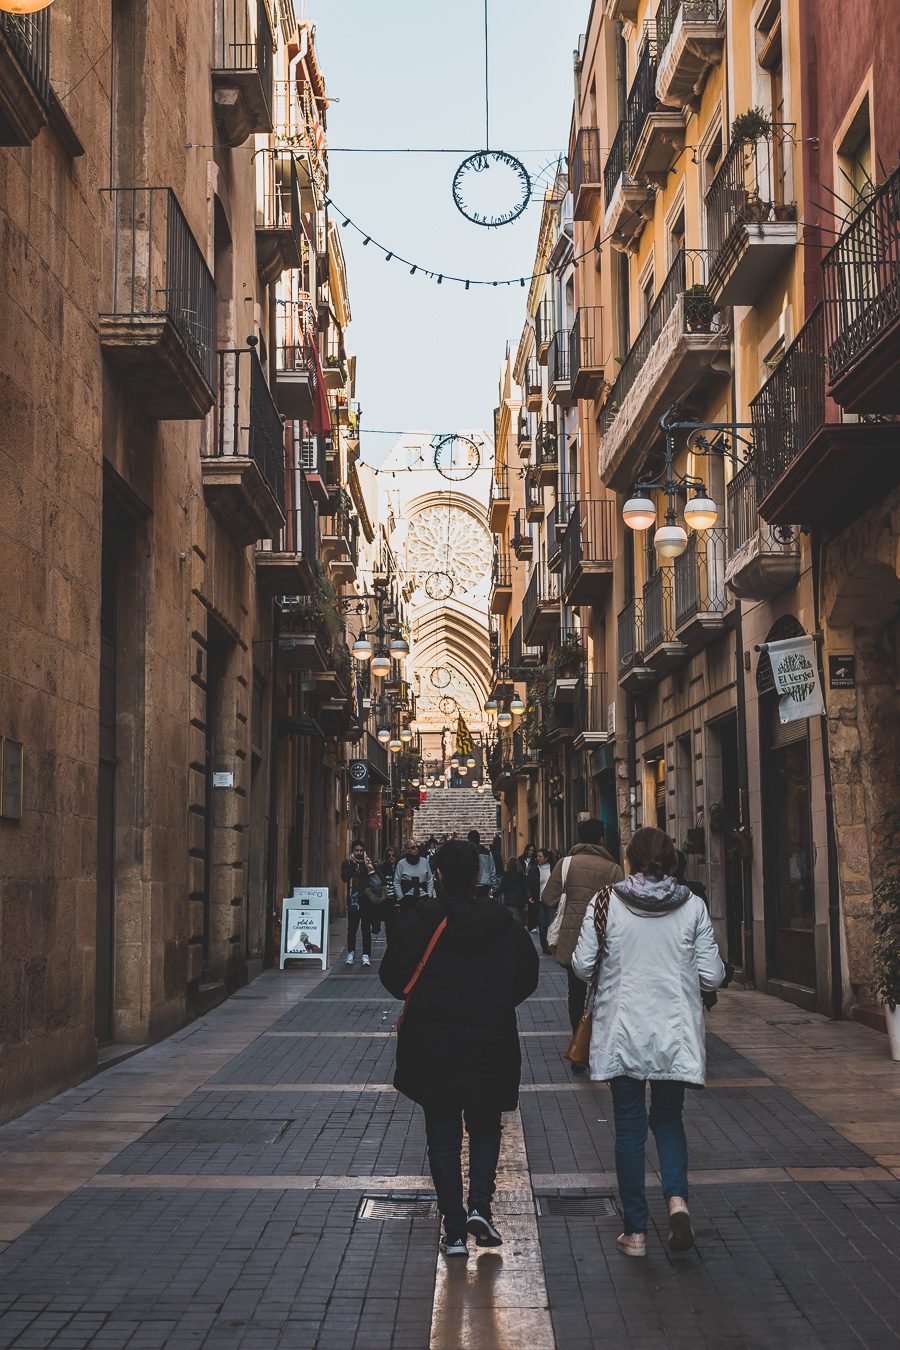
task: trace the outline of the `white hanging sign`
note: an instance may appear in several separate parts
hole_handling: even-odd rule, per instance
[[[825,708],[817,667],[814,637],[806,635],[772,642],[767,645],[775,687],[779,695],[779,717],[782,724],[824,714]]]

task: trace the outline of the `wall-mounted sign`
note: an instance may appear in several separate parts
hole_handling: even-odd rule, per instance
[[[855,655],[828,655],[829,685],[830,689],[855,689],[856,685],[855,674]]]
[[[782,724],[824,714],[825,708],[817,670],[814,637],[807,635],[767,643],[775,687],[779,695],[779,717]]]
[[[0,817],[12,820],[20,820],[22,816],[23,782],[23,743],[4,737],[0,743]]]
[[[213,786],[216,788],[230,788],[234,787],[234,776],[233,772],[227,771],[213,772]]]
[[[369,765],[367,760],[356,759],[350,761],[348,766],[350,789],[351,793],[367,793],[369,789]]]
[[[281,936],[280,969],[284,969],[286,960],[311,960],[320,962],[323,970],[327,968],[329,893],[327,887],[295,888],[292,896],[283,900]]]

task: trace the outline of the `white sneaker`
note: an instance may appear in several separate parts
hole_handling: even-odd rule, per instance
[[[362,963],[361,961],[362,966],[366,967],[370,966],[370,957],[365,954],[362,957]]]
[[[354,961],[354,951],[348,951],[345,961],[345,964],[349,966],[353,965]]]

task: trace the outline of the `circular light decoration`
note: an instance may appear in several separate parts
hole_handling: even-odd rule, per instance
[[[498,702],[494,697],[489,697],[485,702],[483,706],[483,711],[489,715],[495,715],[498,710]]]
[[[477,443],[469,437],[453,433],[436,438],[433,443],[435,467],[441,475],[451,481],[464,481],[472,477],[481,465],[481,452]]]
[[[683,513],[686,523],[696,530],[704,530],[714,526],[718,518],[718,509],[716,503],[703,492],[699,492],[686,502]]]
[[[623,519],[626,525],[636,531],[646,530],[656,523],[657,515],[656,508],[651,498],[645,493],[639,491],[625,502],[623,509]]]
[[[477,762],[474,756],[469,755],[466,760],[466,764],[467,768],[471,769],[475,768]]]
[[[458,755],[454,754],[450,760],[450,767],[453,769],[458,769],[460,766],[460,760]]]
[[[399,753],[403,747],[402,742],[398,737],[393,737],[388,743],[388,750],[392,753]]]
[[[432,668],[430,677],[432,685],[439,690],[443,690],[448,688],[452,681],[452,673],[449,668],[442,666]]]
[[[458,710],[459,706],[458,702],[453,696],[445,695],[439,699],[438,704],[439,711],[443,714],[449,716]]]
[[[496,228],[515,221],[527,209],[532,193],[532,183],[527,170],[518,158],[503,150],[485,149],[472,154],[459,165],[454,176],[452,190],[455,205],[462,215],[472,223],[488,228]],[[498,208],[496,204],[503,196],[507,205]]]
[[[454,589],[454,582],[449,573],[442,571],[435,571],[428,575],[425,582],[425,591],[429,598],[436,601],[442,601],[450,598]]]
[[[497,717],[497,725],[504,729],[508,728],[512,723],[513,719],[511,712],[507,710],[501,710]]]
[[[687,546],[687,535],[683,527],[673,523],[668,523],[656,530],[653,541],[654,546],[661,556],[668,558],[674,558],[683,554]]]

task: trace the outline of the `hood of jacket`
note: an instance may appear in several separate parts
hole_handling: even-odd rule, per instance
[[[569,856],[576,857],[580,855],[589,855],[603,860],[614,863],[615,861],[610,853],[601,845],[578,843],[571,848]]]
[[[651,916],[665,914],[681,907],[693,895],[688,885],[680,884],[674,876],[668,876],[658,880],[641,873],[633,873],[614,886],[614,894],[628,906],[633,912]]]

